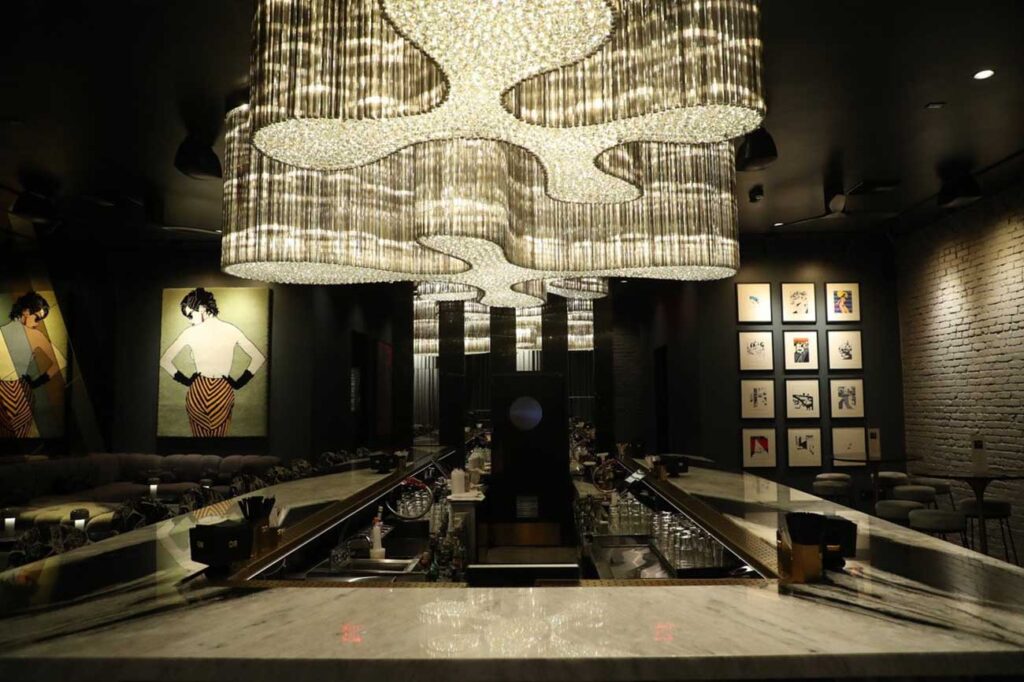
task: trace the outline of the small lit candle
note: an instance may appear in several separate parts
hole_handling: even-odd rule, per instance
[[[16,526],[16,516],[13,510],[6,509],[3,513],[3,530],[5,534],[13,534]]]
[[[159,478],[153,477],[148,479],[149,487],[149,495],[152,497],[156,497],[160,480]]]
[[[90,514],[88,509],[80,508],[72,510],[70,517],[75,528],[81,530],[85,530]]]
[[[199,481],[201,488],[208,489],[212,488],[212,480],[209,478],[204,478]]]

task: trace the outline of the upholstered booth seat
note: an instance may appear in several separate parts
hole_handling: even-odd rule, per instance
[[[845,481],[831,480],[817,480],[813,482],[812,487],[814,494],[827,498],[838,497],[845,497],[849,495],[851,486],[849,482]]]

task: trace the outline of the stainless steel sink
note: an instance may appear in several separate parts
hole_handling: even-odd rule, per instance
[[[412,572],[419,562],[418,556],[413,558],[385,559],[353,558],[338,566],[334,572],[335,574],[356,575],[390,575],[408,573]]]

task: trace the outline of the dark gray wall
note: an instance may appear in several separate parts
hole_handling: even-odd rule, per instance
[[[359,445],[404,446],[411,442],[411,404],[412,386],[412,351],[408,333],[394,334],[394,328],[411,328],[411,286],[374,285],[341,287],[269,285],[237,279],[220,272],[218,250],[205,245],[160,247],[144,246],[126,252],[106,251],[101,262],[79,263],[63,269],[60,278],[71,290],[76,325],[70,327],[73,344],[89,362],[87,349],[104,348],[109,364],[100,371],[87,363],[85,377],[98,412],[105,420],[108,448],[113,451],[159,452],[266,453],[286,458],[311,457],[326,449],[351,449]],[[157,393],[162,288],[189,286],[269,286],[271,290],[271,330],[269,364],[268,433],[266,438],[160,439],[156,437]],[[396,422],[389,443],[357,442],[349,404],[349,372],[353,331],[394,345],[392,413]]]
[[[657,441],[654,352],[664,345],[667,370],[667,451],[695,453],[712,459],[725,468],[741,467],[741,428],[770,428],[773,422],[740,420],[739,383],[742,378],[774,378],[776,393],[776,433],[778,464],[775,470],[757,470],[759,474],[802,485],[820,470],[830,470],[831,422],[826,406],[817,425],[821,427],[824,443],[822,469],[789,469],[786,454],[785,378],[807,378],[807,373],[786,375],[782,353],[783,330],[814,330],[818,331],[821,398],[827,404],[828,377],[827,334],[828,329],[858,329],[862,331],[864,371],[841,373],[843,377],[864,377],[866,416],[865,420],[843,420],[842,426],[880,427],[884,456],[902,455],[904,439],[900,345],[892,248],[883,236],[838,236],[745,239],[742,246],[743,264],[736,278],[710,283],[644,282],[612,283],[615,440],[644,440],[652,451]],[[861,323],[837,325],[826,323],[823,298],[825,282],[858,281],[863,305]],[[738,365],[738,331],[773,329],[775,371],[770,373],[740,373]],[[774,323],[758,325],[736,323],[736,287],[737,282],[771,282]],[[816,282],[817,323],[810,325],[781,323],[781,286],[782,282]],[[812,422],[804,420],[792,426],[813,428]]]

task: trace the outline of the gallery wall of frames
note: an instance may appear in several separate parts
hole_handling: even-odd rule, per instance
[[[660,335],[668,341],[669,367],[687,366],[684,385],[670,386],[669,437],[672,447],[706,456],[731,469],[742,469],[792,484],[804,483],[823,470],[851,471],[874,451],[891,458],[904,453],[904,429],[897,279],[892,246],[882,235],[825,235],[750,237],[743,239],[743,263],[736,278],[673,294],[679,301],[674,333]],[[681,304],[688,296],[696,301],[688,307]]]

